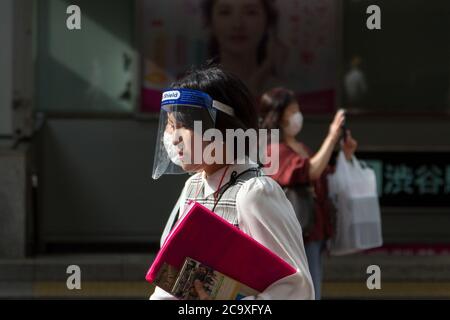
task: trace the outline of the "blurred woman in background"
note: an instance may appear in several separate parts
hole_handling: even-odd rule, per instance
[[[326,175],[334,170],[329,165],[329,161],[342,133],[342,126],[345,120],[344,111],[338,111],[329,127],[329,131],[318,152],[314,154],[306,145],[296,139],[303,126],[303,117],[299,105],[293,92],[283,88],[276,88],[269,91],[262,96],[261,103],[262,128],[269,129],[280,129],[279,158],[279,171],[271,176],[283,187],[289,188],[301,185],[310,187],[313,200],[313,224],[306,230],[302,224],[305,248],[309,266],[315,289],[315,298],[320,300],[321,294],[322,268],[322,253],[325,248],[325,243],[333,234],[333,208],[331,203],[328,199],[328,191]],[[358,143],[352,138],[349,130],[347,130],[345,142],[340,145],[347,159],[351,159]],[[268,152],[270,156],[271,145]]]

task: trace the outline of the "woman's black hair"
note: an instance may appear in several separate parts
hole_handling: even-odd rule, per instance
[[[281,121],[284,113],[287,107],[291,104],[297,101],[296,97],[293,91],[281,87],[277,87],[270,90],[263,94],[261,98],[259,107],[261,111],[261,128],[270,130],[275,129],[281,129]],[[280,130],[280,134],[282,138],[282,130]]]
[[[258,46],[257,55],[257,61],[259,65],[265,60],[267,53],[267,46],[269,38],[269,28],[276,28],[278,21],[278,12],[274,4],[274,0],[260,0],[263,6],[266,17],[267,23],[265,32]],[[206,26],[211,26],[212,20],[212,16],[213,10],[216,0],[204,0],[202,4],[202,11]],[[211,35],[208,46],[209,52],[209,56],[214,59],[216,62],[220,63],[219,48],[217,40],[214,35]]]
[[[175,89],[180,88],[196,89],[206,93],[213,99],[223,103],[233,108],[235,115],[231,116],[218,110],[215,121],[215,127],[225,134],[225,129],[258,129],[258,116],[254,98],[245,84],[237,77],[230,73],[225,71],[217,65],[210,65],[189,71],[186,76],[172,83],[171,88]]]
[[[215,120],[215,128],[221,131],[222,135],[226,137],[226,129],[244,129],[242,130],[253,129],[258,130],[258,113],[255,104],[255,100],[247,87],[239,78],[230,73],[225,71],[219,65],[207,65],[207,66],[191,70],[186,76],[172,83],[171,88],[175,89],[180,88],[195,89],[207,93],[212,99],[223,103],[231,107],[234,111],[234,116],[231,116],[221,111],[217,112]],[[200,120],[204,121],[205,112],[198,116]],[[246,150],[250,149],[247,143]]]

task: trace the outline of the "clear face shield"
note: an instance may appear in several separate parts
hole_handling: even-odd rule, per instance
[[[216,116],[218,108],[224,109],[228,113],[232,113],[232,108],[215,101],[207,94],[198,90],[186,89],[172,89],[163,93],[162,97],[159,123],[153,167],[152,178],[157,179],[164,174],[179,174],[198,171],[202,163],[202,151],[204,147],[202,136],[205,131],[215,127]]]

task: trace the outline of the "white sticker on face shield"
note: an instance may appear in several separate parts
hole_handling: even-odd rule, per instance
[[[162,100],[160,101],[172,100],[176,100],[180,98],[180,92],[177,90],[173,90],[171,91],[167,91],[163,93]]]

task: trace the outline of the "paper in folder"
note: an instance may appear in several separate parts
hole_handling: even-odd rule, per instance
[[[146,275],[146,280],[151,282],[155,280],[161,267],[166,264],[180,270],[187,256],[204,264],[249,287],[261,292],[274,282],[296,272],[294,268],[278,256],[242,231],[199,203],[191,201],[187,206],[184,214],[175,225],[167,237]]]

